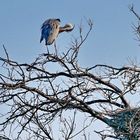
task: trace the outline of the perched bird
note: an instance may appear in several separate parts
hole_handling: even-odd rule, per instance
[[[42,24],[41,29],[41,33],[40,44],[44,38],[45,40],[45,45],[51,45],[56,39],[59,33],[65,32],[69,32],[73,30],[74,28],[75,27],[71,24],[70,23],[65,25],[66,26],[60,27],[60,21],[61,23],[60,19],[49,19],[47,20]]]

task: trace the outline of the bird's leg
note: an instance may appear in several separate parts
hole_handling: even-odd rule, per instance
[[[47,50],[47,54],[49,54],[49,50],[47,44],[46,46]]]
[[[54,42],[55,53],[57,56],[57,53],[56,42]]]
[[[48,50],[47,40],[45,38],[45,43],[47,50],[48,55],[49,53],[49,48]]]

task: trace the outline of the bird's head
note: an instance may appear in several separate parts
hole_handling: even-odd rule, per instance
[[[74,25],[73,25],[70,23],[66,24],[64,27],[66,32],[72,31],[74,29]]]

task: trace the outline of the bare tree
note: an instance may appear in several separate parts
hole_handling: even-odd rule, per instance
[[[0,113],[1,122],[0,120],[0,138],[9,140],[14,139],[52,140],[56,139],[55,135],[58,134],[59,138],[58,139],[70,140],[75,138],[81,134],[83,139],[87,140],[91,138],[86,132],[86,130],[89,126],[94,124],[94,119],[99,120],[109,126],[109,132],[105,133],[105,131],[96,132],[101,136],[102,140],[109,137],[111,138],[123,140],[138,140],[140,136],[140,107],[132,107],[127,97],[128,94],[134,96],[139,94],[140,80],[140,67],[134,64],[129,66],[125,66],[118,68],[112,66],[99,64],[89,67],[84,68],[79,65],[78,60],[78,56],[80,48],[86,40],[93,27],[93,23],[90,19],[88,22],[89,28],[87,34],[83,35],[82,28],[79,28],[80,38],[73,41],[71,47],[65,52],[58,54],[48,52],[40,55],[31,64],[25,63],[20,63],[11,59],[5,47],[3,46],[6,57],[0,57],[1,68],[0,77],[0,106],[6,109]],[[84,120],[82,129],[78,129],[77,116],[79,113],[86,114],[87,120]],[[129,9],[136,15],[137,15],[132,7]],[[50,69],[51,66],[55,67],[55,71]],[[55,131],[59,129],[59,133]],[[136,17],[140,20],[138,16]]]

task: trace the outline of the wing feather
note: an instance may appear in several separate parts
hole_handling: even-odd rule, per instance
[[[47,20],[42,24],[41,31],[42,29],[41,34],[41,35],[40,41],[41,43],[44,38],[46,42],[46,45],[48,45],[52,44],[58,35],[59,31],[59,25],[60,25],[58,20],[54,19],[49,19]]]

